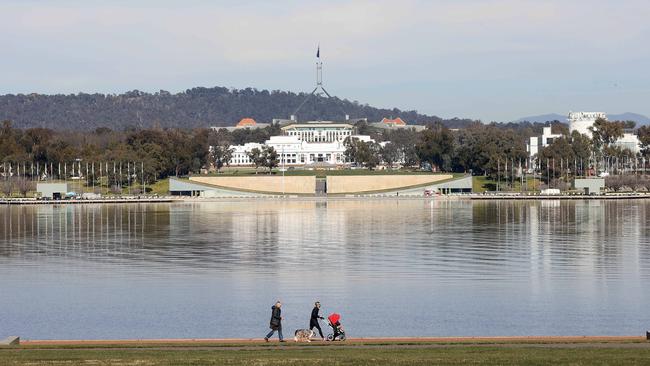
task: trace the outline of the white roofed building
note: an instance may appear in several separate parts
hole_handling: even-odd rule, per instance
[[[236,145],[230,146],[233,150],[232,158],[230,162],[230,166],[249,166],[253,165],[248,156],[252,149],[257,148],[261,150],[263,146],[270,146],[278,153],[281,166],[335,165],[340,166],[346,163],[345,148],[344,142],[348,138],[356,138],[365,142],[374,142],[368,135],[356,135],[353,124],[322,121],[314,121],[303,123],[295,123],[282,127],[283,135],[270,137],[264,144],[254,143],[248,143],[244,145]]]

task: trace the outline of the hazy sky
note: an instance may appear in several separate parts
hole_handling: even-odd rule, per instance
[[[331,94],[380,107],[398,107],[446,117],[465,117],[504,121],[528,115],[575,110],[594,110],[616,113],[630,111],[650,115],[650,0],[533,0],[329,1],[62,1],[0,0],[0,94],[101,92],[116,93],[133,90],[178,92],[195,86],[217,86],[309,91],[313,88],[316,45],[320,42],[324,69],[324,85]]]

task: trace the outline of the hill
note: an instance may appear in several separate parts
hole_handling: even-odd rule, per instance
[[[11,120],[16,127],[24,128],[39,127],[61,130],[92,130],[102,126],[117,130],[128,128],[171,127],[196,128],[214,126],[231,126],[244,117],[251,117],[260,122],[268,122],[275,118],[288,118],[305,99],[306,94],[281,91],[257,90],[253,88],[239,89],[197,87],[175,94],[164,91],[149,93],[136,90],[120,94],[88,94],[84,93],[65,95],[21,94],[0,96],[0,120]],[[385,117],[400,117],[410,124],[421,124],[441,122],[452,128],[463,127],[473,122],[467,119],[444,120],[438,117],[420,114],[415,111],[376,108],[344,99],[317,97],[311,99],[302,107],[298,116],[298,120],[342,120],[347,113],[352,119],[366,117],[371,121],[378,121]]]
[[[521,122],[542,123],[554,121],[566,122],[567,116],[554,113],[549,113],[551,114],[546,114],[533,116],[523,117],[516,120],[515,122]]]
[[[640,114],[628,112],[624,112],[626,113],[608,115],[608,119],[610,120],[627,121],[634,121],[639,125],[645,125],[650,124],[650,119],[646,116]]]

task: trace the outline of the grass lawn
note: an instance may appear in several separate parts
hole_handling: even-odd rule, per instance
[[[152,185],[147,186],[147,194],[169,195],[169,178],[167,178],[158,181]],[[151,191],[148,190],[151,189]]]
[[[296,169],[284,171],[285,176],[315,176],[319,178],[323,178],[329,175],[331,176],[352,175],[421,175],[444,174],[453,174],[451,173],[433,173],[425,171],[417,170],[400,169],[390,170],[346,169],[327,170],[319,169],[312,170]],[[209,174],[209,176],[244,176],[255,175],[255,169],[250,167],[242,167],[232,168],[224,167],[220,173]],[[260,168],[257,172],[258,175],[268,175],[268,169]],[[273,175],[282,175],[282,172],[278,169],[274,169],[272,172]],[[454,174],[454,176],[462,176],[462,174]]]
[[[15,365],[47,365],[51,366],[66,365],[70,366],[85,365],[347,365],[526,365],[650,365],[650,347],[643,344],[632,345],[618,344],[591,344],[587,345],[553,344],[536,345],[522,344],[482,345],[443,344],[397,345],[374,345],[347,347],[328,345],[294,345],[290,343],[284,346],[222,347],[162,347],[147,349],[126,347],[122,348],[71,349],[57,348],[36,349],[20,347],[0,350],[0,364],[8,366]]]
[[[487,191],[496,191],[497,181],[484,176],[473,176],[473,192],[480,193]],[[543,184],[539,178],[532,179],[532,176],[528,176],[524,182],[525,187],[524,192],[539,192],[541,185]],[[521,180],[516,180],[513,186],[511,187],[503,181],[500,182],[500,191],[519,192],[523,191],[522,190]]]

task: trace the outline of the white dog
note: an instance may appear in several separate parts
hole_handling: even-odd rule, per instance
[[[299,329],[295,331],[294,341],[299,342],[311,342],[311,337],[313,337],[314,333],[312,330],[306,329]]]

